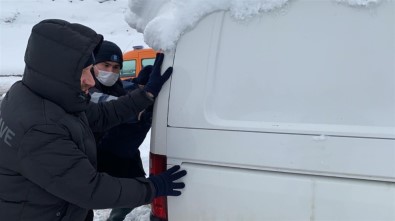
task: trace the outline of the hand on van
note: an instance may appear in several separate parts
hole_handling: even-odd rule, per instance
[[[147,83],[144,88],[145,91],[153,95],[153,97],[157,97],[164,83],[168,80],[172,73],[173,69],[172,67],[167,68],[167,69],[162,76],[160,72],[161,70],[161,66],[163,62],[164,57],[164,53],[157,53],[155,61],[150,75]]]
[[[183,189],[186,185],[182,182],[173,182],[183,177],[188,173],[184,170],[179,171],[181,166],[177,165],[172,167],[166,171],[157,175],[151,175],[148,179],[154,184],[156,191],[156,197],[163,196],[177,196],[181,195],[181,191],[179,191],[179,189]]]
[[[153,69],[153,66],[151,65],[147,65],[140,71],[137,77],[132,80],[133,83],[140,85],[146,85],[149,79],[151,73]]]

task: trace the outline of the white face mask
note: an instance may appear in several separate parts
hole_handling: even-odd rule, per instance
[[[98,74],[96,78],[97,78],[99,82],[106,86],[111,86],[115,84],[119,77],[119,74],[118,74],[111,72],[106,71],[98,70]]]

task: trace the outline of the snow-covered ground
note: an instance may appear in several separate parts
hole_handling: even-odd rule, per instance
[[[17,81],[21,79],[21,76],[0,76],[0,96],[7,92],[11,85]]]
[[[90,27],[99,33],[103,35],[106,40],[112,41],[119,45],[123,51],[129,50],[135,45],[142,45],[147,47],[143,39],[143,35],[130,27],[126,22],[124,17],[128,7],[128,0],[108,0],[104,2],[104,0],[25,0],[18,1],[12,0],[0,0],[0,43],[1,47],[0,60],[0,75],[15,75],[22,74],[24,66],[24,62],[23,58],[27,43],[28,38],[33,25],[44,19],[55,18],[63,19],[72,22],[80,23]]]

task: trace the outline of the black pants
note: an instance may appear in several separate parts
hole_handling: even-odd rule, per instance
[[[118,157],[109,152],[103,151],[98,150],[98,172],[105,172],[114,177],[127,178],[144,177],[145,174],[139,150],[137,152],[132,159],[127,159]],[[134,208],[116,208],[111,211],[109,218],[108,217],[107,221],[123,221],[125,218]]]
[[[137,150],[136,154],[131,158],[121,158],[107,151],[98,150],[98,171],[107,173],[112,176],[122,178],[127,178],[144,177],[145,174],[139,150]]]
[[[93,210],[89,210],[86,218],[85,221],[93,221],[93,219],[94,215]]]
[[[123,221],[125,218],[134,208],[113,208],[111,212],[109,218],[108,217],[107,221]]]

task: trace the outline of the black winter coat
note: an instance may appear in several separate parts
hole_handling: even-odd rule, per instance
[[[92,30],[84,26],[59,20],[45,20],[33,27],[28,44],[25,57],[26,68],[22,81],[15,83],[7,94],[2,103],[0,117],[0,220],[37,221],[75,221],[84,220],[89,209],[124,207],[133,207],[149,203],[153,199],[155,191],[151,182],[144,178],[134,179],[115,178],[103,173],[98,173],[96,169],[96,146],[91,128],[97,131],[102,131],[121,123],[153,103],[141,90],[135,90],[133,94],[126,95],[117,100],[97,105],[87,101],[87,97],[81,93],[80,79],[84,63],[102,40],[102,36],[98,35]]]
[[[139,149],[151,127],[152,119],[152,106],[151,106],[145,110],[139,121],[125,123],[115,127],[103,133],[94,133],[97,145],[98,165],[98,170],[101,172],[105,172],[113,176],[127,178],[142,177],[146,175],[143,166]],[[95,87],[90,89],[90,93],[104,93],[102,94],[118,97],[126,94],[123,83],[120,79],[113,86],[106,86],[100,83],[95,76],[93,72],[92,74],[95,80]],[[128,86],[128,91],[137,90],[138,86],[132,84]]]

